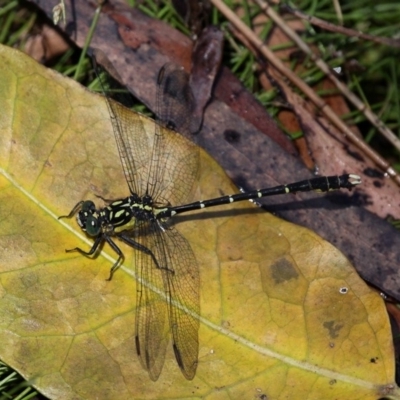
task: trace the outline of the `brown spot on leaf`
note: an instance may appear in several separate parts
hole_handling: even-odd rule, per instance
[[[282,258],[279,260],[271,266],[272,272],[272,276],[275,282],[278,283],[282,283],[289,280],[298,278],[298,273],[291,262],[284,258]]]

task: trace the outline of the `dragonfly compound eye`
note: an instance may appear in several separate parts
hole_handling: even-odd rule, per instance
[[[94,230],[90,228],[89,227],[90,231],[87,230],[88,226],[94,224],[88,224],[88,220],[91,216],[93,219],[93,214],[95,213],[96,209],[94,203],[91,201],[84,201],[82,205],[81,209],[77,215],[77,222],[81,228],[82,230],[86,231],[92,236],[97,235],[89,233]]]
[[[87,216],[85,229],[87,233],[91,236],[96,236],[99,234],[101,226],[100,221],[95,217],[91,215],[90,215],[88,216]]]

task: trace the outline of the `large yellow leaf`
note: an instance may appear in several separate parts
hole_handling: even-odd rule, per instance
[[[88,249],[92,242],[83,235],[74,220],[57,220],[57,216],[66,214],[79,200],[89,198],[99,202],[95,193],[109,199],[128,195],[106,106],[102,98],[90,93],[74,82],[46,69],[17,51],[0,46],[0,169],[0,358],[31,380],[41,392],[54,399],[86,399],[255,398],[265,395],[270,399],[376,399],[388,393],[399,398],[394,381],[394,365],[391,335],[387,316],[381,298],[368,288],[341,253],[310,231],[285,222],[259,210],[249,202],[183,217],[176,226],[191,243],[200,266],[201,286],[201,316],[199,365],[193,382],[185,380],[178,368],[171,349],[167,353],[164,369],[158,381],[153,383],[138,362],[134,344],[135,284],[132,249],[123,247],[127,262],[110,282],[106,282],[115,254],[106,245],[102,254],[94,260],[63,250],[77,246]],[[202,200],[235,190],[213,160],[202,152],[199,183],[194,196]],[[152,122],[145,122],[150,131]]]

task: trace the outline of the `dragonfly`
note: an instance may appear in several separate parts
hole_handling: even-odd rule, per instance
[[[252,200],[267,196],[312,190],[325,192],[342,188],[350,189],[361,183],[360,176],[353,174],[320,177],[264,189],[228,195],[206,200],[187,203],[195,183],[199,166],[199,149],[191,140],[190,119],[195,101],[188,81],[188,76],[182,69],[167,63],[158,74],[156,104],[159,120],[154,123],[154,130],[149,136],[141,119],[128,109],[105,96],[112,124],[121,163],[130,194],[124,199],[106,200],[106,207],[97,208],[92,200],[79,201],[69,214],[59,218],[70,218],[76,214],[77,222],[81,229],[95,240],[88,252],[77,247],[66,251],[76,251],[87,256],[95,255],[102,244],[106,241],[118,256],[110,271],[109,280],[124,260],[124,254],[117,244],[116,239],[134,248],[137,280],[135,335],[136,350],[141,364],[154,382],[158,379],[162,371],[170,335],[176,361],[184,377],[191,381],[194,377],[198,366],[200,302],[199,291],[200,281],[198,264],[190,244],[173,225],[173,217],[178,214],[239,201]],[[173,130],[173,134],[167,134],[167,130]]]

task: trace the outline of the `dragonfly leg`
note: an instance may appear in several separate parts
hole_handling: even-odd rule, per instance
[[[165,270],[171,273],[174,273],[174,271],[166,267],[164,267],[160,266],[158,261],[152,251],[146,247],[139,243],[135,241],[130,237],[121,234],[117,237],[127,244],[136,249],[150,256],[152,259],[156,267],[157,268],[161,270]]]
[[[81,207],[84,202],[85,201],[80,201],[75,205],[68,215],[64,215],[57,218],[59,219],[66,218],[71,218],[77,212],[80,207],[81,209]]]
[[[85,251],[77,247],[72,249],[68,249],[64,250],[68,253],[71,252],[78,252],[83,255],[90,256],[94,254],[97,250],[99,246],[104,239],[105,238],[101,235],[99,235],[96,239],[91,248],[88,252]]]
[[[118,257],[117,261],[114,264],[110,270],[110,274],[108,279],[105,280],[110,281],[111,281],[114,273],[119,267],[124,258],[124,255],[121,250],[116,244],[110,237],[106,236],[105,239],[112,249],[117,253]]]
[[[117,200],[113,199],[107,199],[103,197],[100,195],[95,194],[96,197],[101,199],[102,200],[106,203],[109,204]]]

